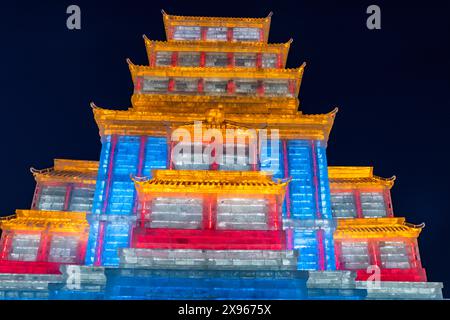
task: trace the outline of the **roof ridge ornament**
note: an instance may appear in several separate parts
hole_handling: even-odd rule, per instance
[[[405,223],[404,225],[414,229],[421,229],[425,228],[426,225],[425,222],[423,222],[419,224],[418,225],[406,222]]]
[[[205,118],[206,122],[212,124],[220,124],[224,123],[225,118],[225,114],[223,110],[223,106],[220,104],[218,104],[217,108],[212,108],[206,111]]]
[[[151,180],[152,178],[148,176],[139,176],[132,174],[130,174],[130,179],[134,182],[145,182]]]
[[[33,175],[38,174],[43,174],[48,173],[54,170],[53,167],[41,169],[37,169],[33,167],[30,167],[30,171]]]
[[[329,112],[329,114],[334,116],[338,113],[339,109],[339,107],[335,107],[332,111]]]

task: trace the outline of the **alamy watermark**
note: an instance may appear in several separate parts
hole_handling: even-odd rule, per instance
[[[174,130],[171,135],[171,141],[173,146],[170,159],[173,163],[186,166],[205,165],[256,165],[263,163],[266,169],[274,172],[278,170],[279,166],[279,161],[270,161],[274,157],[278,157],[280,145],[279,129],[273,129],[269,130],[265,129],[219,128],[217,126],[203,125],[203,121],[195,121],[193,126],[187,127],[180,127]]]
[[[381,10],[379,6],[377,5],[371,5],[367,8],[366,13],[370,15],[369,16],[366,21],[366,25],[369,30],[377,30],[381,29]]]
[[[72,290],[80,290],[81,288],[81,269],[79,265],[68,265],[66,268],[66,285],[67,289]]]
[[[66,23],[66,27],[70,30],[81,30],[81,10],[79,6],[72,4],[67,7],[66,12],[69,16],[67,18]],[[366,13],[369,14],[366,21],[366,25],[369,30],[377,30],[381,29],[381,8],[377,5],[371,5],[366,8]]]
[[[81,10],[79,6],[77,5],[69,5],[66,10],[66,14],[69,14],[66,21],[66,25],[69,30],[80,30],[81,28]]]
[[[375,265],[371,265],[367,267],[366,271],[369,275],[369,276],[366,281],[367,290],[368,289],[380,289],[381,287],[381,271],[379,266]]]

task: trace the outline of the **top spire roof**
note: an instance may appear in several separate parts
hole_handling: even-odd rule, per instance
[[[263,42],[267,44],[272,13],[271,11],[266,18],[243,18],[188,16],[169,15],[163,9],[162,11],[164,24],[166,35],[168,41],[192,40],[207,41],[251,42]]]

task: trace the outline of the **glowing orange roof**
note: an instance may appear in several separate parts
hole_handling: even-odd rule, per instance
[[[393,238],[404,237],[417,238],[422,230],[423,225],[418,226],[409,224],[405,222],[405,218],[365,218],[361,219],[341,219],[337,220],[337,227],[333,238],[342,240],[347,239],[357,239],[380,238]]]
[[[386,187],[390,189],[394,184],[395,176],[388,178],[384,178],[373,175],[373,167],[366,167],[344,166],[328,166],[328,172],[330,184],[330,189],[349,189],[365,187]]]
[[[134,94],[131,99],[134,111],[145,111],[157,112],[167,114],[182,113],[203,114],[208,110],[215,107],[222,108],[228,114],[240,114],[244,115],[253,114],[298,114],[299,101],[297,97],[270,97],[248,96],[234,96],[222,97],[224,96],[192,95],[142,94]]]
[[[72,171],[97,174],[99,162],[97,161],[82,160],[64,159],[54,159],[54,170],[61,171]]]
[[[157,66],[153,67],[133,64],[129,59],[127,59],[133,82],[134,84],[137,77],[142,77],[146,76],[155,77],[172,77],[195,78],[222,78],[227,79],[231,78],[248,79],[272,79],[295,80],[296,85],[295,90],[295,95],[297,96],[299,92],[304,70],[306,64],[302,64],[300,67],[293,69],[280,69],[235,67],[231,68],[225,67],[195,67],[173,66]]]
[[[151,61],[151,57],[154,52],[162,51],[191,52],[222,52],[226,53],[230,52],[237,53],[266,53],[281,54],[282,58],[282,67],[285,67],[290,45],[292,43],[292,39],[285,43],[275,44],[270,44],[258,42],[233,42],[219,41],[215,42],[207,41],[156,41],[148,39],[144,34],[144,39],[149,62]]]
[[[70,183],[95,184],[97,179],[98,163],[97,161],[74,160],[64,159],[54,159],[54,167],[41,170],[37,170],[33,168],[30,169],[37,182],[63,182]]]
[[[100,131],[100,135],[123,134],[132,135],[143,135],[166,136],[171,131],[180,126],[191,124],[195,121],[207,121],[207,115],[209,110],[205,113],[185,113],[175,110],[171,113],[167,113],[146,111],[135,111],[131,109],[124,111],[102,109],[92,104],[95,119],[98,125]],[[337,112],[337,108],[328,114],[316,115],[305,115],[300,113],[294,114],[235,114],[225,113],[223,120],[236,126],[242,126],[242,128],[253,128],[256,130],[265,129],[269,130],[278,129],[280,138],[291,139],[311,139],[327,141]]]
[[[58,232],[74,232],[78,233],[83,232],[87,232],[89,228],[89,225],[86,219],[86,213],[78,212],[54,211],[32,210],[16,210],[16,217],[1,221],[1,226],[3,230],[13,230],[36,231],[48,230]]]
[[[260,28],[264,30],[264,41],[267,43],[270,27],[272,12],[270,12],[266,18],[248,18],[226,17],[215,17],[193,16],[184,16],[170,15],[162,10],[164,25],[167,39],[170,41],[170,28],[176,26],[182,25],[183,26],[196,26],[219,27],[237,27]]]
[[[268,194],[285,196],[284,195],[287,182],[281,182],[277,183],[272,180],[271,175],[265,172],[255,171],[220,171],[198,170],[154,170],[152,173],[153,178],[149,180],[138,178],[134,178],[137,191],[141,200],[154,197],[155,194],[170,193],[227,194],[242,194],[251,195]]]

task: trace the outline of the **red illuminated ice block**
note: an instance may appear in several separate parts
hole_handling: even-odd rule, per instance
[[[26,274],[60,274],[59,268],[61,263],[47,262],[23,261],[1,260],[0,263],[0,273]]]
[[[286,250],[286,237],[284,231],[277,230],[273,231],[269,230],[198,230],[158,228],[153,229],[139,227],[134,229],[132,240],[132,247],[137,248],[183,249],[195,249],[216,250],[239,249],[244,250],[248,249],[259,250]]]
[[[380,268],[380,281],[399,281],[422,282],[426,282],[427,280],[426,272],[424,268],[406,269],[392,269]],[[363,281],[368,280],[369,277],[373,276],[373,272],[367,272],[367,270],[357,270],[357,275],[356,280]]]

